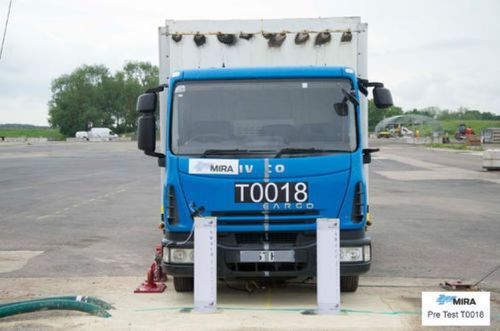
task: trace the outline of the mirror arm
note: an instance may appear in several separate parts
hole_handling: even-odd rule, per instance
[[[161,92],[166,88],[168,88],[168,84],[162,84],[158,86],[147,90],[145,93],[156,93]]]
[[[161,167],[165,167],[166,165],[166,158],[165,154],[159,153],[152,151],[154,152],[148,151],[144,151],[144,154],[150,156],[157,157],[158,159],[158,166]]]
[[[368,97],[368,92],[367,88],[363,85],[359,85],[358,87],[360,92],[366,97],[367,95]]]
[[[372,153],[379,152],[380,150],[380,148],[366,148],[362,150],[363,154],[363,163],[366,164],[372,163],[371,162],[372,160],[371,155]]]
[[[367,79],[363,79],[358,77],[358,87],[360,91],[363,95],[368,96],[368,92],[367,85],[369,82]]]
[[[377,88],[378,87],[384,87],[384,84],[380,82],[371,82],[367,79],[363,79],[358,77],[358,87],[361,93],[365,95],[366,97],[368,94],[368,88],[371,87]]]
[[[380,87],[384,87],[384,84],[380,82],[368,82],[366,86],[368,87],[372,87],[376,88]]]

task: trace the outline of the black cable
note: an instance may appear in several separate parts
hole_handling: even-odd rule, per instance
[[[7,28],[8,26],[11,9],[12,4],[13,0],[10,0],[9,3],[5,25],[3,34],[2,41],[0,48],[0,60],[1,60],[3,52],[5,40],[6,38]]]
[[[491,271],[487,274],[481,279],[473,285],[474,287],[481,283],[483,281],[492,274],[500,268],[500,264],[498,265]]]
[[[382,284],[366,285],[360,284],[359,287],[374,288],[434,288],[437,286],[435,285],[394,285]]]

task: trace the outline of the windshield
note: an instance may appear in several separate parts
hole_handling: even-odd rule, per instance
[[[348,101],[345,94],[351,92],[351,82],[346,79],[283,79],[277,80],[264,79],[252,80],[187,81],[179,83],[175,86],[171,130],[171,149],[174,154],[183,155],[217,155],[218,151],[226,156],[233,154],[261,154],[263,158],[277,153],[281,155],[295,150],[294,156],[319,152],[349,152],[355,150],[357,144],[354,106]],[[337,109],[342,103],[346,104],[343,112]]]

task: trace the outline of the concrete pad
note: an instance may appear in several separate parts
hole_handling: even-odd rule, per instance
[[[483,168],[490,169],[500,169],[500,149],[489,149],[484,152],[483,157]]]
[[[315,308],[315,287],[311,285],[291,285],[284,287],[260,288],[251,294],[227,288],[223,283],[218,286],[218,302],[220,311],[214,314],[184,313],[179,309],[192,306],[193,299],[192,294],[180,294],[175,292],[171,281],[167,283],[167,291],[162,294],[133,294],[131,290],[141,282],[143,278],[131,277],[71,278],[0,279],[0,296],[4,302],[30,297],[69,294],[81,294],[97,296],[115,305],[117,309],[109,312],[113,315],[109,320],[71,312],[43,312],[8,318],[2,321],[3,327],[35,329],[41,328],[112,329],[121,329],[126,328],[150,330],[174,328],[178,330],[192,330],[203,329],[214,330],[255,329],[270,330],[345,329],[369,329],[378,328],[386,330],[394,329],[411,328],[419,324],[418,305],[418,292],[413,300],[399,299],[394,290],[377,290],[373,288],[360,289],[359,293],[342,295],[344,312],[336,316],[308,316],[301,314],[302,311]],[[398,308],[404,309],[411,308],[415,313],[395,314]]]
[[[482,180],[497,184],[500,184],[500,179],[483,172],[463,169],[439,164],[420,160],[413,158],[398,155],[381,153],[380,157],[384,158],[386,160],[392,160],[415,168],[420,168],[423,170],[393,171],[376,171],[376,173],[392,180],[405,181],[440,180]]]
[[[5,273],[10,272],[21,269],[27,264],[30,259],[39,255],[43,253],[43,251],[0,251],[0,273]]]
[[[58,311],[49,311],[20,315],[2,319],[2,327],[29,329],[83,329],[112,330],[125,329],[163,330],[167,329],[184,330],[233,330],[237,329],[252,330],[317,330],[328,329],[371,330],[375,329],[386,330],[415,329],[420,327],[420,297],[422,291],[440,290],[437,285],[440,281],[433,279],[388,278],[381,277],[375,278],[367,277],[361,279],[361,286],[356,293],[342,294],[342,313],[334,316],[302,315],[303,310],[315,309],[316,297],[316,286],[309,284],[291,284],[257,289],[252,293],[231,289],[221,282],[218,287],[218,312],[211,314],[188,312],[181,312],[181,308],[192,307],[193,298],[192,293],[181,294],[174,291],[171,279],[167,284],[167,290],[161,294],[132,294],[133,290],[143,279],[139,277],[93,277],[91,278],[36,278],[0,279],[0,302],[7,302],[30,298],[72,294],[96,296],[114,305],[116,309],[110,311],[112,317],[107,319],[95,317],[76,312]],[[498,316],[498,294],[492,292],[492,316]],[[241,289],[244,283],[231,283]]]

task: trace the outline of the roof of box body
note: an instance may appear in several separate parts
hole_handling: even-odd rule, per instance
[[[197,69],[181,70],[177,76],[174,74],[171,76],[177,80],[196,80],[219,79],[247,79],[270,78],[313,78],[344,77],[355,80],[354,70],[345,67],[323,66],[300,66],[298,67],[245,67]]]

